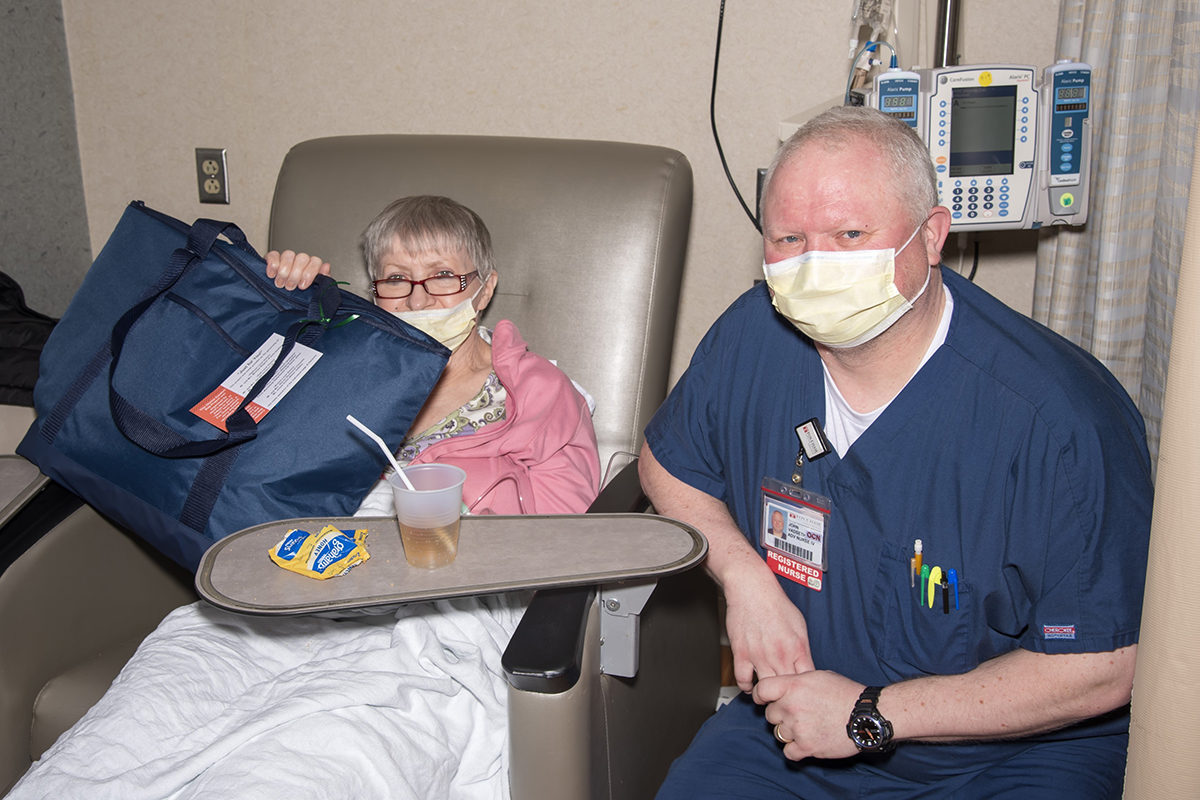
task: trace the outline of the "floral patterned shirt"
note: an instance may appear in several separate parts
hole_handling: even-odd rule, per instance
[[[493,370],[488,376],[481,390],[475,397],[431,427],[406,439],[395,457],[404,468],[426,448],[435,442],[454,437],[473,434],[485,425],[505,419],[506,390]]]

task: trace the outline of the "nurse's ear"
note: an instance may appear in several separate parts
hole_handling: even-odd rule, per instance
[[[927,255],[927,263],[931,266],[938,266],[941,262],[942,249],[950,231],[951,219],[951,211],[943,206],[935,206],[930,212],[924,227],[923,237]]]

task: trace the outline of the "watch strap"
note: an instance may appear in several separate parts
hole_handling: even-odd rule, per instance
[[[860,695],[854,709],[855,712],[860,712],[873,711],[878,714],[877,705],[883,687],[875,687],[866,687]]]

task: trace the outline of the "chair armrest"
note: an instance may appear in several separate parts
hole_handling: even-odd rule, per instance
[[[25,552],[47,533],[84,505],[82,500],[58,484],[52,481],[46,484],[45,488],[29,500],[0,530],[0,575]]]
[[[580,677],[587,616],[595,595],[595,586],[541,590],[535,594],[502,657],[502,664],[511,685],[520,690],[543,694],[559,694],[573,687]]]
[[[579,677],[583,654],[585,627],[589,608],[595,596],[595,587],[575,587],[565,589],[543,590],[536,593],[502,657],[502,665],[512,686],[519,690],[545,694],[559,694],[574,686]],[[588,509],[587,513],[642,513],[649,507],[649,501],[640,486],[636,460],[625,467],[608,483]]]
[[[0,794],[26,770],[32,760],[42,756],[33,744],[51,741],[87,709],[88,696],[95,699],[119,669],[120,652],[128,653],[174,608],[196,600],[191,575],[68,494],[55,506],[56,484],[50,484],[5,526],[0,535],[4,548],[0,559],[18,553],[0,575],[0,695]],[[53,522],[72,508],[67,518]],[[42,693],[50,682],[54,691]],[[34,538],[40,527],[45,535]]]
[[[643,491],[639,480],[636,460],[623,468],[604,488],[585,513],[644,513],[651,504]]]

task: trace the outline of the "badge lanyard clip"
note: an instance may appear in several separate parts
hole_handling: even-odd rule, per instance
[[[813,418],[795,427],[795,431],[800,443],[800,449],[795,460],[795,470],[792,475],[792,482],[799,486],[803,486],[803,477],[805,458],[812,462],[832,452],[832,448],[821,427],[817,418]]]

